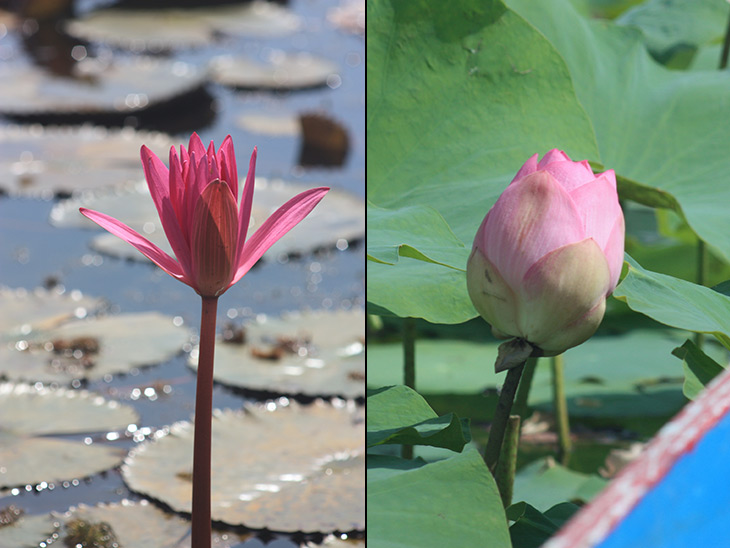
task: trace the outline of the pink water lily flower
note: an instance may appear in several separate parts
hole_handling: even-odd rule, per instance
[[[256,148],[252,154],[240,204],[238,204],[238,176],[232,138],[227,135],[217,152],[212,141],[206,150],[198,134],[192,133],[188,148],[180,146],[180,155],[172,146],[169,157],[169,168],[144,145],[141,149],[141,158],[146,179],[166,235],[174,253],[174,258],[122,222],[102,213],[80,207],[81,213],[113,234],[128,242],[170,275],[187,284],[204,297],[217,297],[240,279],[272,245],[311,212],[329,189],[324,187],[310,189],[292,198],[276,211],[247,239],[254,189]]]
[[[603,317],[606,298],[617,285],[623,262],[624,244],[624,218],[618,199],[615,176],[612,169],[595,176],[587,161],[573,162],[564,152],[552,149],[539,162],[537,153],[526,162],[487,214],[477,232],[467,267],[467,288],[476,309],[491,325],[496,336],[522,338],[541,349],[545,355],[554,355],[583,342],[594,333]]]

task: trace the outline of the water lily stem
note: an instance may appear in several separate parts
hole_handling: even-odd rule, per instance
[[[490,471],[494,474],[501,450],[514,399],[525,364],[524,360],[521,363],[508,369],[506,377],[498,401],[484,454],[484,459]]]
[[[211,544],[211,453],[212,419],[213,375],[217,307],[218,297],[202,297],[202,304],[196,394],[194,425],[193,488],[192,495],[192,522],[191,545],[197,548],[210,548]]]
[[[521,378],[515,398],[512,414],[519,415],[523,420],[527,418],[529,394],[537,363],[538,358],[528,358]]]
[[[403,345],[404,375],[404,385],[415,390],[415,348],[416,330],[415,319],[411,317],[407,317],[403,319],[403,333],[402,337]],[[413,445],[402,445],[402,457],[405,459],[413,459]]]
[[[570,431],[568,411],[564,385],[564,370],[563,355],[561,354],[551,358],[554,412],[558,437],[558,461],[565,466],[569,461],[572,449],[572,444],[570,436]]]

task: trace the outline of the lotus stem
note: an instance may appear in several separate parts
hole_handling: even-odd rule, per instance
[[[730,54],[730,16],[729,14],[726,30],[724,37],[723,45],[719,67],[720,70],[724,70],[728,65],[728,58]]]
[[[504,508],[507,508],[511,503],[513,494],[513,490],[520,434],[520,424],[521,420],[519,415],[510,415],[507,425],[501,452],[495,471],[495,479]]]
[[[525,364],[526,360],[508,369],[504,384],[501,390],[495,413],[484,454],[484,459],[490,471],[494,474],[498,463],[513,403],[515,396]]]
[[[538,359],[536,358],[528,358],[516,393],[512,414],[519,415],[523,420],[526,418],[528,411],[528,404],[529,394]]]
[[[403,321],[403,335],[402,339],[403,343],[404,379],[404,385],[415,390],[415,346],[416,332],[415,319],[411,317],[406,317]],[[413,445],[402,445],[402,457],[406,459],[413,459]]]
[[[194,423],[194,442],[191,545],[197,548],[210,548],[211,544],[211,455],[212,421],[213,375],[217,307],[218,297],[202,297],[201,321]]]
[[[554,412],[558,437],[558,461],[565,466],[569,461],[572,449],[568,411],[564,385],[564,368],[563,355],[561,354],[551,358]]]

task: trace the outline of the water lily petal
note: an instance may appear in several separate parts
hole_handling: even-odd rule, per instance
[[[507,187],[486,217],[483,230],[478,231],[475,241],[488,260],[497,267],[505,280],[513,288],[519,287],[527,270],[549,252],[566,245],[585,239],[583,221],[571,197],[549,173],[541,170],[529,175]]]
[[[560,150],[556,149],[552,149],[545,154],[538,164],[538,169],[543,169],[549,164],[554,162],[571,161],[567,154]]]
[[[617,218],[623,217],[616,190],[616,182],[613,170],[609,170],[598,177],[591,182],[573,190],[570,194],[583,219],[586,236],[593,237],[601,249],[605,249]]]
[[[549,164],[542,168],[553,176],[556,180],[560,182],[567,191],[571,192],[578,188],[589,183],[597,179],[587,161],[580,162],[564,161],[557,161]]]
[[[618,282],[623,265],[624,259],[625,222],[622,214],[615,222],[607,243],[603,250],[609,266],[610,272],[610,278],[609,293],[613,292]]]
[[[191,260],[188,242],[184,236],[173,204],[173,200],[171,196],[170,177],[168,169],[156,155],[143,145],[141,149],[143,168],[149,188],[166,236],[177,258],[185,272],[190,272]]]
[[[206,155],[206,151],[205,147],[202,142],[202,141],[196,132],[193,132],[190,137],[188,149],[188,152],[191,156],[194,152],[198,159]]]
[[[183,270],[178,262],[157,246],[120,221],[102,213],[84,208],[79,208],[80,212],[85,216],[106,230],[115,235],[128,242],[161,268],[167,273],[189,285],[192,285],[189,277]]]
[[[236,260],[236,264],[240,263],[242,254],[248,231],[250,220],[255,183],[255,168],[257,157],[257,148],[254,147],[250,160],[247,174],[239,207],[238,232],[238,250]]]
[[[326,187],[320,187],[304,191],[288,201],[273,213],[251,237],[244,245],[238,261],[238,267],[231,283],[232,284],[239,280],[258,260],[271,246],[308,215],[330,189]]]
[[[232,139],[230,135],[227,135],[220,147],[218,153],[218,161],[220,168],[221,178],[229,184],[234,196],[238,200],[238,175],[235,154]]]

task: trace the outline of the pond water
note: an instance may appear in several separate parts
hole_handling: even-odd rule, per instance
[[[286,6],[303,21],[301,29],[290,35],[273,38],[222,37],[200,48],[173,50],[167,57],[202,67],[217,54],[245,54],[259,60],[270,58],[273,50],[304,51],[336,63],[338,78],[328,79],[328,84],[303,90],[275,91],[234,89],[207,82],[200,111],[169,113],[161,120],[146,120],[143,115],[126,120],[145,129],[168,131],[178,143],[187,143],[191,131],[197,131],[205,144],[214,139],[217,145],[230,133],[237,149],[239,172],[244,172],[252,146],[258,146],[257,175],[316,186],[325,185],[364,197],[365,149],[365,49],[363,36],[338,29],[326,20],[327,13],[341,4],[336,0],[294,0]],[[44,199],[3,195],[0,199],[0,286],[29,289],[52,285],[58,290],[78,290],[89,296],[107,299],[113,314],[154,311],[182,319],[182,324],[196,334],[199,323],[199,298],[192,290],[146,262],[132,262],[97,254],[88,244],[100,231],[53,227],[47,219],[58,198]],[[262,261],[219,300],[219,328],[227,321],[240,322],[263,314],[274,317],[291,310],[347,309],[364,307],[364,249],[356,240],[344,249],[330,248],[293,257]],[[192,417],[196,375],[187,365],[188,355],[182,354],[166,362],[89,384],[84,387],[133,407],[140,415],[140,425],[156,428]],[[302,139],[299,135],[267,135],[245,129],[239,121],[243,115],[291,116],[316,111],[340,123],[347,131],[349,148],[342,166],[297,167]],[[20,494],[0,497],[0,508],[12,504],[22,507],[28,515],[67,510],[70,506],[141,498],[126,487],[118,469],[92,476],[66,488],[20,490]],[[298,536],[254,531],[250,537],[235,546],[250,548],[260,546],[293,547],[304,541]],[[10,31],[0,39],[1,57],[33,66],[17,31]],[[237,393],[216,384],[213,407],[239,409],[245,401],[258,401],[267,395]],[[88,52],[109,52],[118,57],[134,57],[133,52],[87,44]],[[168,384],[171,392],[147,397],[137,389]],[[27,121],[0,117],[0,131]],[[97,2],[80,2],[76,7],[80,12],[102,5]],[[122,438],[114,445],[129,450],[135,442]],[[318,541],[317,535],[303,539]]]

